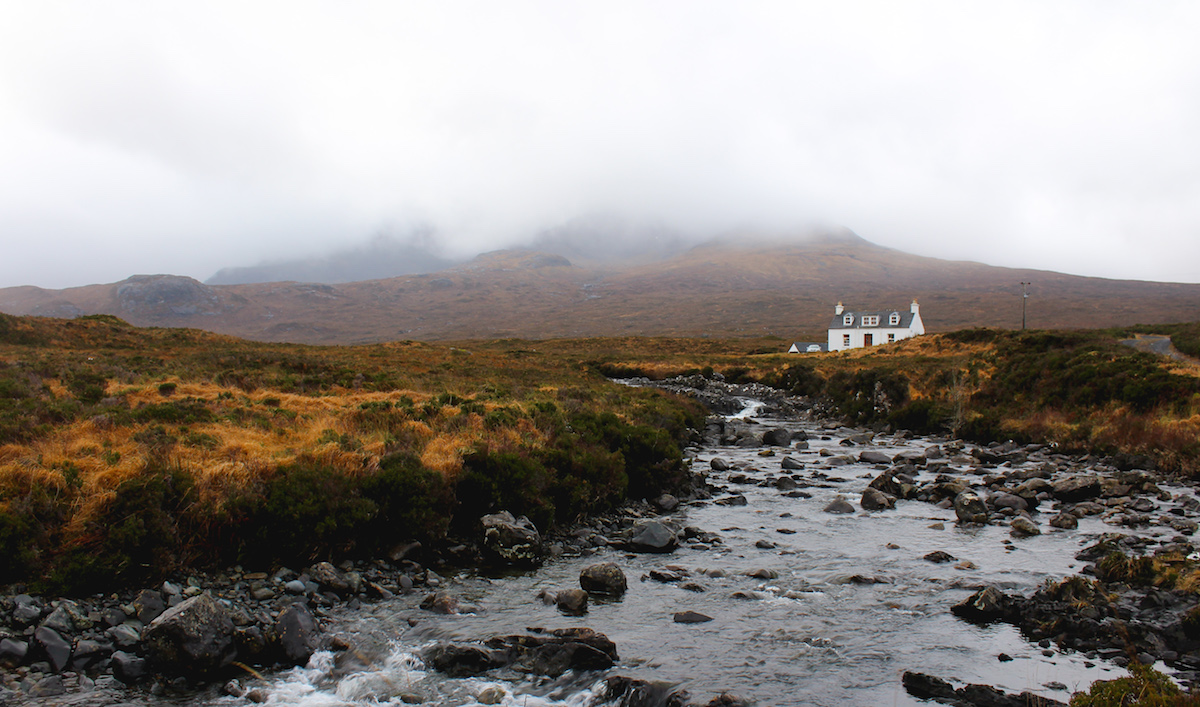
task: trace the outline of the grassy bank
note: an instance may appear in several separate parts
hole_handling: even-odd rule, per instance
[[[668,488],[683,476],[678,440],[704,418],[700,407],[664,394],[617,385],[569,358],[514,346],[478,350],[410,342],[358,347],[313,347],[254,343],[190,330],[138,329],[112,317],[88,317],[70,321],[0,316],[0,582],[28,582],[45,591],[75,593],[96,591],[153,580],[176,568],[239,562],[258,567],[382,551],[411,540],[438,541],[451,532],[469,532],[480,514],[501,508],[528,515],[543,528]]]
[[[885,425],[928,433],[949,433],[982,443],[1001,439],[1056,444],[1065,451],[1110,453],[1134,465],[1151,461],[1164,471],[1192,475],[1200,474],[1200,368],[1136,350],[1119,343],[1139,330],[1012,331],[976,329],[921,337],[891,345],[840,353],[799,355],[763,352],[774,344],[780,352],[786,344],[764,340],[702,343],[693,350],[680,341],[653,348],[631,339],[576,342],[594,368],[609,375],[645,375],[656,379],[686,373],[721,374],[728,380],[760,382],[825,401],[831,409],[856,424]],[[1169,333],[1182,352],[1191,352],[1200,336],[1200,323],[1151,328],[1154,332]]]

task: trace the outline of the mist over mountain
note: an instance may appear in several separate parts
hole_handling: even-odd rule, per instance
[[[254,266],[224,267],[204,282],[209,285],[231,285],[289,281],[332,284],[382,279],[413,274],[435,272],[454,265],[459,261],[443,255],[433,229],[422,227],[403,234],[388,229],[378,233],[366,243],[337,250],[324,254],[303,258],[271,260]]]
[[[701,239],[659,222],[641,221],[626,218],[613,214],[590,214],[571,219],[564,223],[538,232],[528,244],[529,249],[560,255],[576,263],[604,264],[660,261],[682,253],[697,243]]]

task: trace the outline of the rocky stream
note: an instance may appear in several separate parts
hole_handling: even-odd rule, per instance
[[[235,705],[256,703],[318,707],[385,704],[565,706],[758,705],[1056,704],[1098,679],[1119,677],[1130,659],[1153,664],[1189,684],[1200,670],[1200,632],[1195,595],[1116,580],[1102,561],[1118,550],[1127,558],[1191,555],[1200,508],[1195,492],[1127,462],[1065,455],[1041,446],[990,445],[848,428],[805,404],[764,388],[735,386],[692,378],[664,384],[704,400],[715,413],[688,452],[694,485],[543,538],[527,521],[502,514],[486,517],[477,546],[452,548],[436,559],[411,546],[386,559],[257,572],[247,567],[183,577],[137,592],[75,600],[16,595],[0,597],[0,705]],[[508,570],[454,569],[477,550],[508,560]]]

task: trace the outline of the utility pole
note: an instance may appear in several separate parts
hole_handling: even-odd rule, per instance
[[[1022,330],[1026,330],[1026,304],[1028,297],[1026,290],[1026,287],[1032,283],[1028,282],[1021,282],[1022,290]]]

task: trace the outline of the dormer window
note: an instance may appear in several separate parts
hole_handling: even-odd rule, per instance
[[[854,317],[850,314],[846,314],[843,318],[843,322],[844,326],[852,326]]]
[[[900,320],[900,316],[898,312],[892,312],[889,318],[889,326],[895,326],[899,325]]]
[[[875,315],[871,316],[862,316],[862,326],[867,327],[873,327],[878,326],[879,322],[879,315]]]

